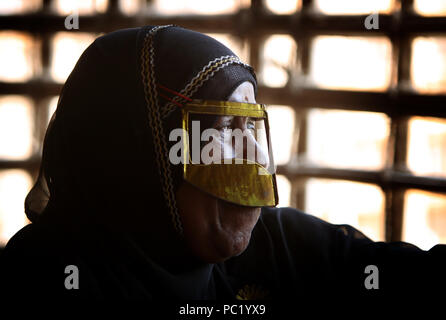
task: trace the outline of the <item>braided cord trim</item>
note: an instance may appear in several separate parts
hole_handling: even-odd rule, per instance
[[[231,64],[239,64],[244,66],[249,69],[253,68],[247,64],[243,63],[237,56],[228,55],[219,57],[211,61],[198,72],[197,75],[179,92],[183,95],[190,97],[212,77],[213,77],[216,72],[222,69]],[[175,103],[169,102],[162,111],[162,117],[165,118],[176,108]],[[172,99],[176,102],[180,102],[181,98],[176,96]]]
[[[154,59],[155,55],[153,41],[155,35],[159,30],[170,27],[170,24],[165,26],[157,26],[153,28],[145,35],[141,57],[142,68],[141,69],[145,95],[146,105],[148,112],[148,118],[154,140],[155,154],[157,164],[160,171],[161,184],[163,192],[175,230],[181,235],[183,234],[183,229],[177,206],[173,188],[172,172],[168,160],[168,155],[167,144],[163,128],[162,119],[159,107],[154,68]]]

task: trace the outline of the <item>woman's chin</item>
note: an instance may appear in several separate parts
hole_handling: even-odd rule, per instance
[[[220,261],[226,260],[234,256],[240,255],[244,252],[248,245],[251,237],[251,233],[257,222],[260,214],[260,208],[245,207],[228,203],[224,201],[218,200],[218,217],[211,234],[213,238],[212,242],[215,249],[215,257]]]
[[[236,235],[230,235],[226,233],[218,235],[214,241],[215,255],[211,258],[212,262],[221,262],[226,260],[232,257],[237,256],[241,254],[245,251],[248,246],[251,236],[251,232],[240,232]]]

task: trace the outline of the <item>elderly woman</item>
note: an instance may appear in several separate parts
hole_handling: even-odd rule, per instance
[[[375,243],[349,225],[333,225],[290,208],[273,208],[277,203],[277,193],[269,140],[267,114],[263,106],[256,103],[257,82],[253,69],[241,61],[230,49],[206,35],[174,26],[151,26],[118,31],[99,38],[84,52],[64,86],[45,139],[41,169],[38,181],[26,199],[26,211],[32,223],[21,230],[9,241],[2,258],[1,278],[3,293],[12,296],[147,299],[209,299],[214,300],[303,298],[373,295],[427,289],[445,279],[438,278],[444,265],[445,247],[437,246],[427,252],[405,243]],[[244,133],[240,149],[227,133],[238,129]],[[178,128],[182,134],[172,134]]]

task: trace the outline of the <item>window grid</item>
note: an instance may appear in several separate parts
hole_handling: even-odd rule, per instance
[[[303,78],[309,74],[311,40],[318,35],[374,36],[379,35],[387,36],[391,40],[393,57],[391,85],[387,91],[379,92],[336,90],[308,87],[294,88],[289,84],[281,88],[260,87],[258,100],[263,103],[288,105],[295,109],[295,125],[299,132],[297,144],[297,158],[306,153],[307,119],[306,115],[311,108],[320,108],[380,112],[387,114],[391,122],[390,133],[385,168],[373,171],[313,167],[306,165],[297,166],[288,164],[279,166],[278,173],[286,176],[292,183],[291,205],[300,208],[305,208],[305,182],[310,178],[338,179],[370,183],[381,187],[385,195],[385,241],[401,241],[405,190],[414,189],[446,193],[446,179],[440,178],[415,176],[406,170],[408,129],[409,117],[415,115],[446,118],[446,95],[417,94],[405,89],[410,80],[411,39],[417,35],[437,35],[446,33],[446,17],[426,17],[413,14],[413,0],[398,0],[395,6],[401,8],[390,14],[379,14],[380,30],[366,30],[363,25],[366,15],[346,16],[327,16],[313,14],[313,0],[302,0],[300,10],[291,15],[276,15],[268,13],[262,0],[251,0],[251,8],[241,8],[236,14],[216,15],[211,18],[191,15],[183,16],[128,16],[119,12],[119,0],[110,0],[106,13],[90,16],[80,17],[80,32],[100,33],[147,24],[175,24],[206,33],[226,33],[248,42],[250,63],[256,70],[260,70],[262,42],[271,34],[289,34],[297,43],[297,59]],[[22,15],[0,16],[0,30],[16,30],[29,32],[40,44],[41,74],[28,82],[18,83],[0,82],[0,95],[16,94],[29,96],[34,102],[37,136],[42,141],[45,134],[48,99],[59,94],[62,84],[50,80],[51,40],[55,32],[64,31],[64,16],[59,16],[51,12],[52,0],[43,0],[42,10],[34,14]],[[30,159],[22,161],[0,161],[0,169],[20,168],[27,170],[35,179],[40,163],[40,152],[36,152]]]

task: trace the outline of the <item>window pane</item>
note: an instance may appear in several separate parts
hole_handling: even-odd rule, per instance
[[[42,0],[4,0],[0,1],[0,15],[5,15],[20,14],[31,13],[36,11],[41,8],[42,2]]]
[[[379,113],[366,112],[312,109],[308,115],[307,152],[308,161],[313,164],[321,166],[330,166],[344,168],[369,169],[381,169],[385,164],[385,157],[390,123],[387,116]]]
[[[411,77],[413,87],[418,91],[422,93],[446,93],[446,37],[418,37],[413,40],[412,45]]]
[[[431,175],[446,176],[446,120],[444,119],[414,117],[409,121],[408,142],[408,166],[414,173],[422,175]]]
[[[439,243],[446,243],[446,195],[414,190],[407,190],[405,197],[405,203],[402,240],[416,245],[425,250],[429,250],[433,246]]]
[[[310,65],[310,74],[312,82],[321,87],[334,89],[367,90],[382,91],[389,87],[391,79],[391,43],[388,38],[382,37],[355,37],[333,36],[319,36],[314,39]]]
[[[265,0],[265,5],[268,10],[275,14],[290,14],[294,13],[300,8],[301,4],[301,0],[283,0],[279,1],[275,0]]]
[[[305,200],[305,211],[331,223],[336,224],[348,224],[356,228],[374,241],[384,241],[384,195],[382,191],[379,187],[368,184],[337,180],[319,179],[309,179],[306,185]]]
[[[0,246],[4,246],[11,237],[20,229],[28,223],[28,221],[24,213],[24,201],[28,191],[30,190],[32,184],[30,175],[22,170],[17,170],[0,170]]]
[[[218,1],[200,0],[191,0],[187,1],[181,0],[153,0],[150,10],[153,13],[164,15],[172,15],[195,14],[227,14],[234,13],[238,8],[241,1],[235,0]]]
[[[249,64],[249,50],[248,43],[228,34],[218,33],[207,33],[207,35],[214,38],[225,45],[226,46],[230,49],[244,62]]]
[[[64,82],[72,70],[84,50],[92,43],[95,38],[94,35],[86,33],[81,33],[59,32],[54,37],[52,41],[52,56],[51,73],[53,78],[57,81]]]
[[[144,6],[144,0],[119,0],[119,7],[122,12],[127,15],[133,15],[139,13]]]
[[[194,0],[185,1],[183,0],[155,0],[151,1],[143,0],[119,0],[119,7],[122,12],[127,15],[143,14],[154,15],[167,15],[208,14],[230,14],[235,12],[240,9],[249,8],[251,5],[251,0],[240,0],[218,1]]]
[[[392,0],[330,0],[315,0],[314,4],[317,11],[326,14],[340,15],[347,14],[365,14],[374,12],[385,13],[390,13],[393,9],[396,1]]]
[[[54,0],[53,7],[56,12],[61,15],[68,15],[74,13],[81,15],[91,15],[97,13],[103,13],[106,11],[108,4],[108,0],[75,0],[77,1],[69,0]]]
[[[279,202],[278,207],[289,207],[290,205],[290,201],[291,185],[289,181],[285,176],[281,175],[277,175],[276,177],[278,190]]]
[[[31,36],[22,32],[6,31],[2,31],[0,34],[0,81],[25,81],[30,79],[34,74],[33,66],[34,60],[37,56],[36,44]]]
[[[267,109],[270,127],[271,143],[273,151],[275,165],[281,165],[287,163],[290,159],[295,136],[294,132],[295,122],[295,113],[293,109],[287,106],[277,106],[271,105]]]
[[[0,159],[9,160],[22,160],[31,156],[33,143],[33,112],[31,100],[21,96],[2,96],[0,99]]]
[[[292,37],[287,35],[274,35],[269,37],[268,37],[264,43],[262,53],[262,64],[260,72],[260,79],[263,84],[272,87],[282,87],[286,85],[290,79],[289,76],[296,72],[296,53],[297,47],[296,43]]]
[[[53,115],[56,110],[59,97],[57,96],[52,98],[51,99],[48,104],[47,113],[48,117],[47,118],[48,123],[49,123]]]
[[[446,0],[414,0],[414,10],[419,14],[425,16],[442,16],[446,15]]]

